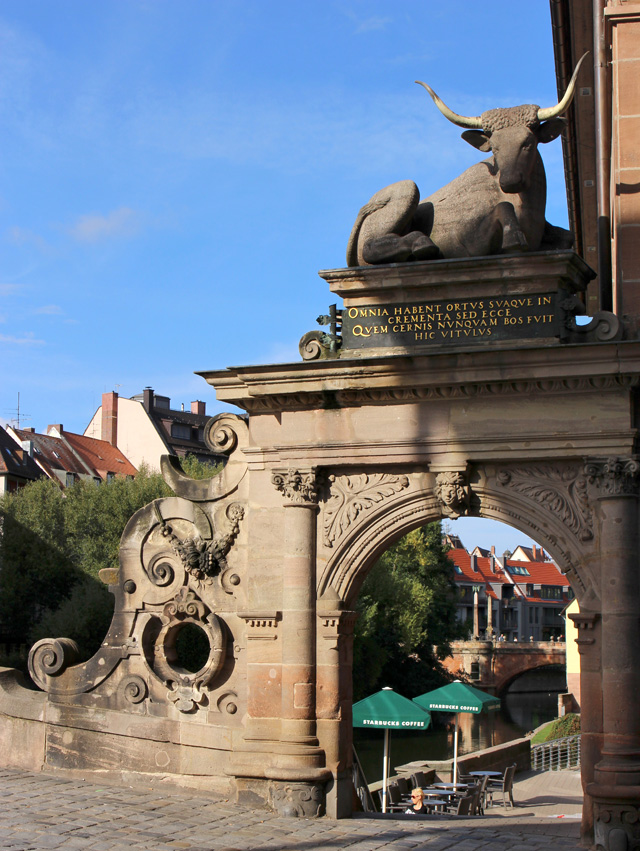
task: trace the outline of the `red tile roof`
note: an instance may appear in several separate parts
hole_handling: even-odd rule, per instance
[[[70,445],[104,480],[109,472],[119,476],[135,476],[137,470],[120,450],[106,441],[64,431],[63,435]]]
[[[505,585],[517,585],[525,597],[527,585],[540,585],[562,587],[563,595],[570,586],[569,582],[553,562],[528,562],[507,560],[507,567],[525,569],[529,575],[501,569],[499,561],[495,559],[493,571],[491,558],[476,556],[475,560],[477,571],[472,570],[471,563],[471,555],[464,549],[455,548],[448,551],[447,555],[458,569],[455,575],[456,582],[484,584],[486,593],[495,599],[498,595],[491,589],[490,584]],[[535,596],[527,599],[539,600],[539,591]]]

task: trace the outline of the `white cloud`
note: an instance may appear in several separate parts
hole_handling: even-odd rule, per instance
[[[47,243],[42,237],[30,230],[19,226],[14,226],[8,229],[7,234],[8,240],[12,243],[19,246],[28,245],[35,245],[40,251],[45,251],[48,247]]]
[[[0,343],[4,343],[12,345],[44,345],[45,341],[34,337],[33,333],[29,333],[22,337],[18,337],[6,335],[0,335]]]
[[[392,23],[393,19],[389,17],[373,16],[361,21],[356,28],[355,33],[360,33],[386,29],[388,24]]]
[[[131,237],[139,230],[140,222],[139,215],[129,207],[122,207],[105,215],[97,214],[82,215],[73,226],[68,229],[68,233],[79,242],[93,243],[114,237]]]
[[[43,315],[63,315],[63,309],[57,305],[45,305],[38,308],[34,311],[36,314]]]
[[[6,296],[11,295],[17,292],[21,289],[20,285],[12,283],[0,283],[0,296]]]

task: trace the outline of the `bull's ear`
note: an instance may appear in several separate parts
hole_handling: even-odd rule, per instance
[[[566,123],[565,119],[558,116],[540,124],[536,131],[537,138],[539,143],[545,143],[550,142],[557,138],[563,131],[565,129]]]
[[[491,150],[489,137],[483,131],[477,130],[467,130],[461,134],[461,138],[477,149],[483,152],[488,152]]]

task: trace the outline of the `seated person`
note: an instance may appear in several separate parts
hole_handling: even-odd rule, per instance
[[[427,815],[428,811],[424,804],[424,794],[421,788],[416,788],[411,791],[411,798],[412,806],[405,811],[406,814],[416,814]]]

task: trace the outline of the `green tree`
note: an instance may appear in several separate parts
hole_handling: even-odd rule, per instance
[[[463,636],[464,627],[456,620],[456,589],[453,564],[447,557],[447,548],[443,545],[441,524],[437,522],[422,527],[406,535],[386,552],[373,567],[363,586],[356,605],[359,616],[355,629],[354,650],[354,699],[360,699],[388,684],[410,698],[442,684],[448,678],[441,662],[450,652],[450,641]]]
[[[108,628],[113,610],[113,599],[97,577],[102,568],[117,567],[120,538],[128,521],[135,512],[154,499],[172,494],[161,475],[142,468],[133,479],[118,478],[97,485],[92,482],[80,482],[63,492],[52,480],[39,480],[0,500],[0,633],[7,642],[29,644],[41,637],[68,637],[77,640],[86,659],[96,651]]]

